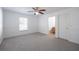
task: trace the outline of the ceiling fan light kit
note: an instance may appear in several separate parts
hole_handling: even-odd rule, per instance
[[[36,12],[35,11],[35,15],[38,15],[40,13]]]

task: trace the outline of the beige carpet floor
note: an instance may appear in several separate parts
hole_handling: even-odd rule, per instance
[[[51,38],[47,37],[49,36],[41,33],[31,33],[33,34],[24,35],[10,38],[4,39],[0,47],[0,51],[79,51],[79,45],[68,41],[63,39],[58,39],[54,37]]]

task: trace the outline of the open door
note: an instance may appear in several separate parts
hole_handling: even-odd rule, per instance
[[[55,36],[55,31],[56,33],[55,29],[56,31],[55,24],[55,16],[51,17],[49,17],[48,22],[49,30],[49,34],[48,32],[49,36]]]

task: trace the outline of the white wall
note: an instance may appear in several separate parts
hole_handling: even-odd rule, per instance
[[[40,16],[40,19],[39,19],[39,27],[40,29],[39,29],[39,32],[41,32],[41,33],[46,33],[47,34],[48,33],[48,17],[51,17],[51,16],[56,16],[56,29],[57,29],[56,31],[58,32],[56,33],[56,37],[58,37],[59,36],[61,38],[67,39],[67,40],[72,41],[72,42],[79,43],[79,8],[69,8],[69,9],[65,9],[57,12],[51,13],[46,15]],[[62,28],[67,28],[68,27],[68,30],[67,29],[61,30]],[[66,38],[63,35],[67,35],[68,36],[68,38]],[[67,20],[67,23],[64,20],[66,20],[66,17],[67,17],[68,20]],[[68,31],[68,33],[64,33],[64,31]],[[66,24],[66,26],[60,26]],[[67,15],[67,16],[64,16],[64,15]],[[63,19],[60,18],[63,17]],[[70,22],[69,24],[68,22]],[[63,34],[63,35],[60,34]],[[69,17],[69,18],[68,17]],[[69,20],[69,21],[68,21]]]
[[[3,13],[4,17],[4,22],[3,20],[4,24],[4,31],[3,29],[4,33],[3,36],[4,34],[4,38],[13,37],[14,36],[26,34],[30,33],[37,32],[37,17],[35,16],[30,16],[23,14],[18,13],[6,10],[5,9]],[[27,17],[28,19],[28,30],[24,31],[19,31],[19,24],[18,26],[19,22],[19,17]]]
[[[78,37],[79,33],[79,8],[68,8],[70,9],[65,9],[60,11],[48,14],[40,16],[29,16],[17,13],[9,11],[4,11],[3,15],[4,13],[4,37],[7,38],[5,37],[10,37],[20,35],[31,33],[35,32],[39,32],[43,33],[48,34],[49,27],[48,26],[48,18],[54,16],[56,16],[56,37],[58,37],[63,38],[76,43],[79,43],[79,35]],[[29,19],[29,30],[27,31],[20,32],[18,26],[18,18],[21,17],[23,17],[21,16],[26,17]],[[67,26],[62,26],[60,25],[65,25],[65,23],[66,25]],[[63,28],[65,28],[64,30],[60,30]],[[67,38],[65,37],[67,34],[68,37]],[[66,24],[66,22],[71,22],[69,23]],[[68,29],[65,29],[67,28],[68,26]],[[66,20],[67,18],[67,21]],[[69,32],[66,32],[67,31]]]
[[[3,31],[3,19],[2,8],[0,8],[0,45],[3,39],[3,35],[2,37],[3,33],[2,35]]]
[[[49,27],[48,24],[48,15],[42,15],[44,16],[39,16],[39,32],[43,33],[48,34]]]

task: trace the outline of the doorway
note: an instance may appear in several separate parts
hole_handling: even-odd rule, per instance
[[[53,17],[49,17],[48,20],[48,26],[49,28],[48,33],[49,37],[55,36],[56,31],[55,20],[56,19],[55,16],[51,16]]]

